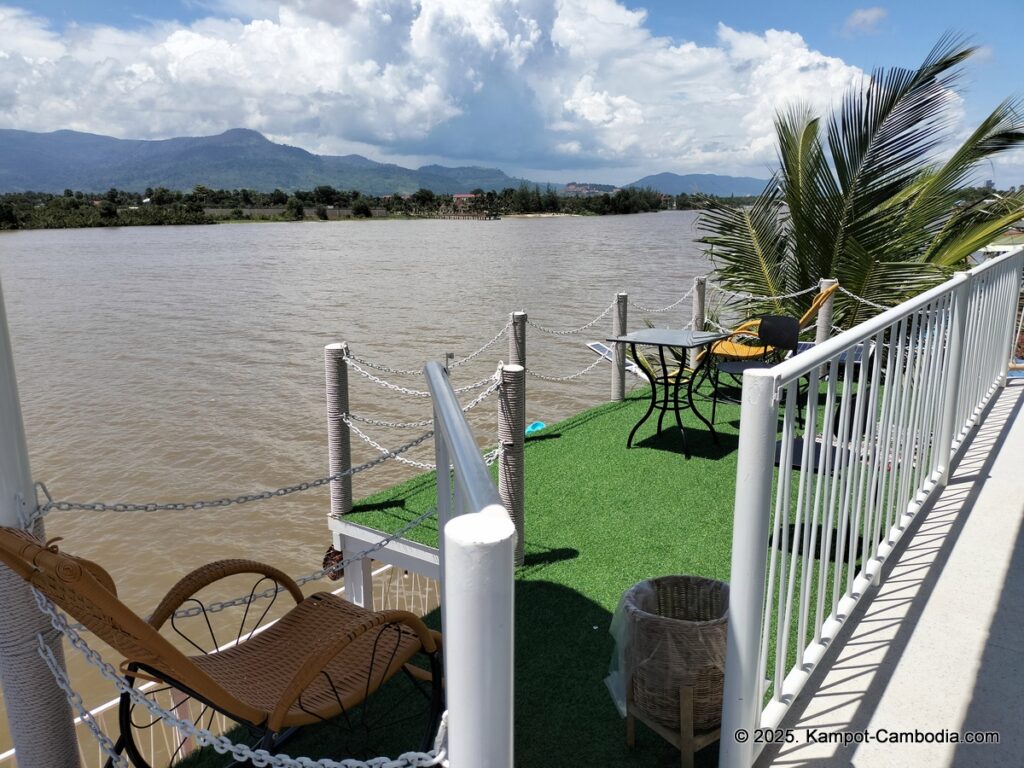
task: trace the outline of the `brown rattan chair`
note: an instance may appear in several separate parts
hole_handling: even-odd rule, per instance
[[[402,669],[417,679],[429,679],[433,685],[427,738],[436,730],[443,704],[438,633],[431,631],[412,613],[397,610],[373,612],[325,592],[305,597],[292,579],[278,569],[250,560],[221,560],[201,567],[184,577],[168,592],[147,622],[121,603],[110,575],[95,563],[60,552],[54,542],[46,545],[24,531],[0,526],[0,560],[124,657],[119,669],[131,680],[151,680],[166,684],[259,733],[261,747],[272,751],[299,727],[330,719],[356,706]],[[297,605],[273,624],[226,649],[201,655],[186,655],[157,631],[201,589],[227,576],[251,573],[273,580],[293,597]],[[148,768],[132,737],[131,696],[123,693],[120,703],[120,737],[118,744],[137,767]],[[407,664],[421,651],[428,657],[431,672]]]

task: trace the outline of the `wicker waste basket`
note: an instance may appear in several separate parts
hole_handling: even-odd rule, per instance
[[[613,618],[610,632],[616,640],[616,650],[607,684],[622,714],[628,717],[627,728],[631,737],[633,716],[638,718],[685,751],[685,746],[700,748],[692,743],[694,734],[716,732],[721,720],[726,644],[726,631],[729,587],[725,583],[697,576],[665,576],[638,583],[624,594]],[[690,726],[681,725],[687,709],[693,706]]]

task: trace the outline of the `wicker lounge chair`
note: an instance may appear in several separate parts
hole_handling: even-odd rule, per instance
[[[760,320],[756,318],[744,322],[733,331],[729,337],[714,344],[711,349],[711,354],[716,358],[723,360],[752,360],[764,357],[773,351],[771,347],[763,344],[753,344],[744,340],[757,336]],[[818,312],[822,306],[839,288],[838,283],[834,283],[816,295],[810,306],[798,320],[800,333],[809,328],[816,321]]]
[[[433,687],[427,736],[432,736],[443,708],[439,647],[440,635],[428,629],[418,617],[405,611],[372,612],[325,592],[304,597],[295,582],[280,570],[251,560],[221,560],[198,568],[173,586],[147,622],[121,603],[110,575],[95,563],[60,552],[54,542],[45,545],[24,531],[0,526],[0,560],[126,658],[119,667],[128,678],[161,682],[246,726],[260,736],[260,747],[272,750],[297,728],[329,719],[358,705],[403,668],[417,679],[430,679]],[[273,580],[294,599],[297,605],[275,623],[222,651],[186,656],[158,631],[186,601],[205,587],[227,576],[250,573]],[[124,748],[135,767],[148,767],[132,737],[131,696],[121,696],[119,750]],[[430,673],[407,664],[421,650],[429,659]]]

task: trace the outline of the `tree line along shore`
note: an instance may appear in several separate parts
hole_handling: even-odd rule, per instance
[[[186,192],[158,188],[135,192],[112,188],[102,193],[66,189],[63,193],[17,192],[0,195],[0,229],[36,229],[143,225],[208,224],[231,221],[284,221],[382,218],[485,217],[532,214],[601,215],[704,208],[712,198],[700,195],[665,195],[649,188],[627,188],[593,195],[561,194],[549,187],[544,190],[524,183],[517,188],[486,191],[479,189],[463,194],[437,194],[425,188],[408,195],[369,196],[354,190],[341,190],[325,185],[306,190],[263,192],[249,189],[215,190],[199,185]],[[737,205],[751,201],[751,197],[717,198]]]

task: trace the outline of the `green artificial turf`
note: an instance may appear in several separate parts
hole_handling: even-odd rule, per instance
[[[621,594],[638,581],[666,574],[695,574],[722,580],[729,578],[739,408],[729,404],[718,405],[719,445],[690,412],[682,413],[692,459],[683,457],[681,439],[668,414],[664,431],[655,437],[656,412],[640,430],[631,449],[625,448],[629,431],[647,408],[647,394],[641,390],[620,403],[611,403],[591,409],[533,435],[526,440],[525,565],[517,570],[515,632],[515,743],[517,767],[574,765],[637,766],[678,765],[679,751],[638,723],[638,746],[626,749],[624,725],[603,683],[615,645],[607,630]],[[295,755],[346,757],[392,756],[419,747],[423,724],[417,719],[390,729],[367,732],[356,712],[347,724],[310,729],[282,751]],[[435,504],[435,478],[431,472],[357,503],[349,520],[390,532]],[[396,678],[373,698],[374,711],[385,712],[393,704],[420,706],[406,680]],[[434,545],[438,534],[434,521],[413,530],[409,538]],[[698,755],[698,765],[717,762],[716,744]],[[710,413],[710,403],[697,401],[702,412]],[[440,621],[436,612],[426,619],[436,627]]]

